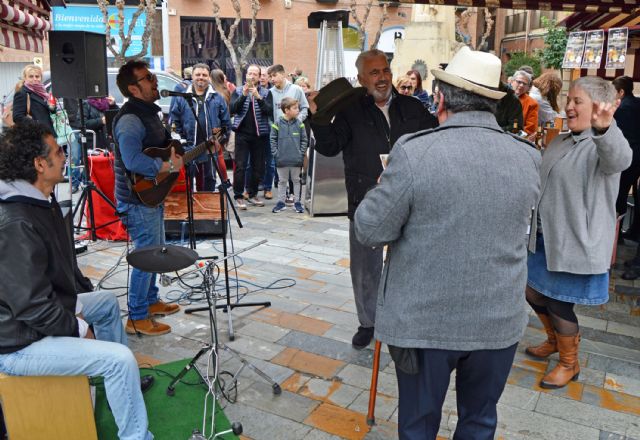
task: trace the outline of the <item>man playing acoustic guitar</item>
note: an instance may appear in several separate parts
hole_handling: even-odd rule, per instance
[[[141,175],[152,179],[164,173],[178,173],[183,165],[182,157],[176,153],[172,146],[169,161],[164,161],[158,157],[153,158],[143,153],[144,149],[151,147],[164,148],[171,139],[159,116],[160,108],[154,102],[159,99],[158,84],[156,76],[148,71],[148,63],[138,60],[128,62],[121,67],[116,79],[117,85],[123,95],[128,99],[114,120],[113,131],[116,143],[115,178],[115,195],[119,212],[136,249],[147,246],[164,244],[165,235],[163,214],[164,208],[162,202],[157,206],[145,206],[132,189],[130,178],[132,174]],[[139,333],[152,336],[169,333],[171,329],[169,325],[156,322],[153,316],[164,316],[175,313],[181,309],[177,304],[166,304],[158,298],[158,288],[156,284],[156,275],[133,268],[131,274],[128,299],[129,317],[126,326],[127,333]]]

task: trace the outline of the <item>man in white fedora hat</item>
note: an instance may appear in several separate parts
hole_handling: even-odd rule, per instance
[[[497,422],[496,405],[504,388],[517,346],[528,320],[523,292],[525,288],[528,233],[532,211],[539,194],[539,153],[528,143],[504,132],[497,124],[494,114],[498,100],[505,94],[498,91],[501,63],[496,56],[462,47],[444,70],[432,70],[439,89],[437,115],[441,126],[402,137],[395,145],[378,185],[367,194],[355,212],[355,234],[362,244],[378,247],[389,245],[378,296],[375,337],[388,345],[396,366],[399,391],[399,436],[400,440],[435,439],[440,426],[441,412],[451,373],[455,369],[458,417],[454,439],[493,439]]]

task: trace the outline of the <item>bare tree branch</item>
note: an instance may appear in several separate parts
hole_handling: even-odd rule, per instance
[[[233,44],[233,39],[238,27],[241,22],[241,6],[239,0],[231,0],[232,5],[236,15],[234,21],[230,27],[228,33],[225,33],[220,16],[220,7],[216,0],[212,0],[213,14],[218,32],[229,52],[236,76],[236,84],[238,87],[242,86],[243,79],[241,70],[247,66],[247,58],[254,46],[257,35],[256,17],[261,7],[259,0],[250,0],[252,12],[250,28],[251,32],[251,36],[250,40],[245,47],[237,46]]]
[[[364,15],[362,19],[358,16],[357,9],[357,0],[351,0],[350,7],[352,16],[357,25],[357,29],[360,49],[363,50],[365,49],[366,26],[370,11],[373,0],[369,0],[365,6],[365,10]]]
[[[156,5],[155,0],[140,0],[136,10],[133,15],[125,34],[125,21],[124,14],[125,4],[124,0],[115,0],[115,5],[117,9],[118,33],[120,40],[120,47],[117,51],[111,38],[111,29],[109,23],[109,0],[97,0],[97,3],[102,13],[105,26],[105,37],[107,47],[115,58],[118,65],[124,64],[127,60],[139,58],[147,54],[155,17],[155,9]],[[130,55],[125,55],[131,44],[133,31],[139,18],[144,13],[146,16],[145,26],[141,38],[142,48],[138,53]]]
[[[357,26],[357,29],[360,49],[364,51],[365,49],[366,28],[373,4],[374,0],[368,0],[364,7],[364,12],[362,18],[358,15],[357,8],[357,0],[351,0],[350,5],[351,16],[352,16]],[[376,47],[379,41],[382,32],[382,28],[384,23],[388,17],[387,11],[388,3],[383,3],[383,9],[382,13],[373,43],[370,46],[370,50]]]
[[[373,42],[370,47],[370,49],[374,49],[378,47],[377,46],[381,37],[381,35],[384,23],[388,17],[388,13],[387,8],[388,7],[387,3],[383,3],[383,9],[378,26],[374,41]]]

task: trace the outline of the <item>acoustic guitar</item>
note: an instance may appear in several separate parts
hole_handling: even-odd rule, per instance
[[[154,207],[160,205],[171,191],[179,176],[179,172],[160,172],[153,179],[139,174],[132,173],[131,178],[132,189],[140,200],[145,206]],[[175,148],[175,153],[182,156],[183,162],[186,165],[195,159],[210,148],[219,147],[218,141],[222,136],[222,130],[211,139],[201,143],[189,151],[185,151],[183,145],[177,140],[173,140],[165,147],[156,147],[143,149],[143,153],[148,156],[154,158],[160,158],[164,161],[168,161],[171,156],[171,147]]]

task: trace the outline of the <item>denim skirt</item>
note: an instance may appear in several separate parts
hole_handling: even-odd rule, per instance
[[[599,305],[608,302],[609,296],[609,273],[595,274],[576,274],[565,272],[553,272],[548,270],[545,253],[543,235],[538,235],[536,242],[536,254],[528,254],[528,286],[547,297],[561,301],[577,304],[592,305]]]

